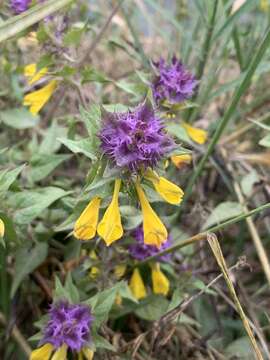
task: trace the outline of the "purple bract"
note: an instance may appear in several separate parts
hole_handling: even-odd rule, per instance
[[[130,255],[137,260],[142,260],[146,259],[146,258],[157,254],[161,251],[165,250],[166,249],[171,245],[171,241],[170,236],[168,238],[166,242],[162,244],[160,248],[150,245],[146,245],[144,242],[144,235],[143,230],[140,226],[134,230],[132,234],[135,239],[136,239],[136,243],[131,245],[130,244],[129,251]],[[170,260],[171,255],[170,254],[166,254],[161,256],[157,259],[160,261],[166,261]]]
[[[65,344],[72,350],[78,351],[90,341],[90,327],[93,320],[89,307],[85,305],[79,304],[74,305],[70,304],[66,301],[61,301],[52,305],[49,311],[49,320],[44,330],[44,336],[42,340],[42,344],[49,343],[53,345],[56,349]]]
[[[141,169],[145,169],[149,167],[153,168],[162,157],[174,148],[174,141],[164,132],[164,127],[161,121],[156,115],[151,105],[147,103],[143,103],[132,111],[116,113],[105,113],[103,120],[103,125],[99,135],[101,140],[101,146],[105,154],[112,160],[114,165],[120,168],[125,168],[135,172]]]
[[[10,2],[10,6],[15,13],[18,14],[19,14],[27,10],[30,5],[32,0],[11,0]]]
[[[164,101],[166,101],[172,104],[179,103],[191,97],[193,94],[198,82],[195,78],[174,55],[170,64],[165,62],[165,61],[162,57],[157,63],[153,63],[155,67],[157,74],[153,81],[151,85],[154,99],[157,105]]]

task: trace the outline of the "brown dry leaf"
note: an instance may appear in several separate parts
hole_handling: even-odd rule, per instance
[[[241,154],[237,154],[234,156],[234,160],[240,161],[242,160],[250,162],[254,164],[258,164],[263,165],[270,166],[270,151],[266,151],[268,152],[259,153]]]

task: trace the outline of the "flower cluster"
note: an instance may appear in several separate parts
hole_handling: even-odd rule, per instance
[[[10,2],[10,6],[14,12],[15,14],[19,14],[27,10],[29,7],[32,1],[33,0],[11,0]]]
[[[197,85],[197,82],[195,78],[174,55],[170,64],[166,64],[165,60],[162,58],[157,62],[153,64],[157,73],[157,74],[152,83],[152,90],[154,99],[157,105],[158,105],[165,101],[171,104],[179,103],[191,97],[192,96]]]
[[[106,113],[103,119],[103,125],[100,132],[101,146],[108,158],[112,160],[113,164],[121,169],[126,168],[134,172],[149,167],[154,168],[164,155],[173,149],[174,144],[171,138],[165,133],[163,125],[161,121],[156,115],[152,107],[149,104],[145,103],[138,106],[135,110],[119,113]]]
[[[90,329],[93,318],[89,307],[81,304],[70,304],[66,301],[61,301],[52,305],[49,311],[49,320],[44,330],[44,335],[39,348],[32,352],[30,360],[49,360],[54,351],[53,359],[57,359],[62,360],[66,359],[68,350],[74,351],[88,359],[92,359],[92,351],[89,347],[90,337]]]
[[[141,206],[143,219],[144,243],[150,245],[160,248],[167,239],[168,236],[166,228],[158,216],[152,208],[146,196],[141,183],[143,178],[148,180],[163,199],[171,204],[179,204],[183,196],[183,190],[163,177],[160,177],[153,169],[157,164],[174,146],[172,139],[165,133],[161,120],[156,116],[151,104],[145,103],[138,106],[135,110],[124,113],[112,114],[105,114],[99,136],[101,140],[101,148],[113,166],[121,170],[125,174],[132,174],[136,177],[133,184],[136,191]],[[93,238],[97,232],[100,237],[109,245],[123,236],[123,230],[122,226],[118,200],[122,179],[118,178],[115,182],[114,190],[112,200],[104,214],[102,220],[98,223],[101,198],[97,197],[93,198],[75,223],[74,232],[75,237],[82,240],[89,240]]]

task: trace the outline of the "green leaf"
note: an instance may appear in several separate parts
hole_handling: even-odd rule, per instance
[[[69,272],[67,277],[65,285],[65,289],[66,289],[69,296],[70,302],[74,304],[79,303],[80,299],[79,293],[76,287],[73,282],[72,277],[70,272]]]
[[[69,301],[70,301],[68,290],[63,286],[60,280],[56,275],[55,278],[55,284],[53,293],[53,297],[54,301],[62,300],[65,299]]]
[[[259,145],[266,147],[270,147],[270,134],[267,135],[262,139],[259,141]]]
[[[166,312],[167,311],[169,302],[168,301],[164,296],[155,295],[151,295],[146,298],[146,299],[142,300],[141,305],[135,312],[137,316],[145,320],[152,321],[154,321],[160,319]]]
[[[108,82],[112,81],[104,74],[92,67],[85,67],[82,71],[81,76],[82,74],[82,84],[89,82],[107,83]]]
[[[92,334],[92,339],[94,344],[96,348],[101,348],[106,349],[110,351],[116,351],[115,347],[111,344],[103,337],[99,335],[94,331]]]
[[[25,129],[34,127],[38,124],[39,120],[39,116],[35,116],[31,114],[27,108],[22,107],[22,108],[11,109],[3,111],[0,112],[0,121],[1,121],[6,125],[13,128],[18,129]]]
[[[185,142],[186,143],[191,144],[192,142],[187,134],[185,130],[181,125],[177,124],[171,124],[173,123],[166,125],[166,128],[170,135],[175,137],[181,141]]]
[[[5,243],[9,244],[13,242],[13,243],[17,243],[18,241],[17,235],[15,229],[12,219],[3,212],[0,212],[0,217],[3,221],[5,225],[5,233],[4,237]]]
[[[256,183],[260,181],[260,179],[256,170],[250,170],[252,171],[242,178],[241,183],[241,187],[243,191],[243,192],[246,196],[250,196],[252,193],[253,187]]]
[[[101,113],[100,106],[96,104],[93,104],[88,111],[82,108],[80,108],[80,114],[88,132],[89,136],[92,137],[95,135],[98,130],[100,126],[101,120]]]
[[[21,165],[23,166],[19,166],[19,167],[12,170],[4,170],[0,172],[0,191],[4,191],[3,192],[7,191],[12,184],[25,166],[26,165]]]
[[[242,214],[243,210],[241,204],[234,202],[227,201],[227,202],[220,203],[212,212],[203,226],[202,229],[205,230],[210,227],[216,224],[218,224],[224,221]]]
[[[84,32],[85,28],[84,27],[79,29],[78,28],[74,28],[67,32],[64,37],[64,45],[68,46],[71,45],[79,45],[82,36]]]
[[[41,154],[37,154],[32,157],[31,162],[31,166],[30,170],[27,175],[33,182],[39,181],[45,178],[59,165],[64,161],[70,158],[70,155],[58,154],[47,154],[49,155]]]
[[[112,307],[115,302],[115,299],[118,292],[122,285],[122,282],[120,282],[113,287],[100,292],[85,302],[90,306],[91,306],[94,316],[95,320],[94,324],[97,329],[102,323],[107,321],[109,313]]]
[[[96,150],[90,138],[83,139],[79,140],[73,140],[62,138],[58,138],[58,142],[59,141],[63,144],[70,150],[74,153],[81,153],[92,160],[97,160],[96,154]]]
[[[39,148],[39,153],[42,154],[49,155],[47,154],[52,154],[56,152],[60,149],[61,145],[61,144],[58,140],[57,142],[58,137],[62,137],[66,136],[67,130],[63,127],[58,125],[56,121],[55,120],[49,128],[48,128],[44,134],[44,136]]]
[[[241,337],[229,344],[225,350],[225,353],[228,358],[233,359],[231,358],[236,358],[246,360],[253,360],[254,358],[254,352],[249,339],[246,335],[246,337]]]
[[[19,15],[13,16],[6,21],[0,23],[0,43],[6,40],[31,26],[36,23],[45,18],[69,4],[74,0],[47,0],[45,3],[39,4],[33,7]]]
[[[24,278],[34,270],[46,259],[48,251],[48,247],[47,243],[39,243],[33,249],[25,248],[20,249],[16,252],[15,259],[15,272],[14,270],[15,275],[13,279],[11,290],[11,296],[13,297],[16,291]]]
[[[138,303],[138,301],[133,295],[127,282],[125,281],[121,281],[122,285],[119,288],[118,294],[122,297],[122,298],[127,299],[135,303]]]
[[[59,199],[72,193],[72,191],[64,191],[63,189],[55,187],[46,187],[33,191],[26,191],[10,195],[9,202],[12,207],[16,209],[14,215],[14,221],[19,224],[27,224],[37,217],[54,202]]]

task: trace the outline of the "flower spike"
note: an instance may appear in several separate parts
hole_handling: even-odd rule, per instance
[[[93,238],[95,236],[98,220],[99,211],[101,199],[98,197],[94,197],[90,202],[88,205],[77,220],[74,227],[74,236],[78,239],[85,240],[89,240]]]
[[[143,215],[143,223],[144,239],[144,243],[149,245],[153,245],[160,248],[163,243],[167,240],[168,234],[166,228],[157,215],[151,207],[145,194],[140,185],[138,181],[135,185],[137,191],[141,206]]]
[[[115,182],[114,191],[112,200],[103,217],[103,218],[99,224],[97,230],[100,237],[103,238],[107,246],[108,246],[115,241],[119,239],[123,236],[123,230],[121,222],[121,217],[119,207],[118,199],[121,183],[121,179],[116,179]]]
[[[161,294],[166,296],[168,294],[170,285],[169,282],[169,281],[162,271],[160,269],[160,264],[158,263],[156,263],[152,265],[152,278],[153,292],[156,294]]]
[[[153,170],[149,169],[148,169],[145,175],[147,179],[151,181],[153,184],[156,190],[164,200],[171,204],[179,204],[182,200],[184,193],[182,189],[165,178],[163,177],[159,177]]]
[[[140,274],[139,270],[136,268],[135,268],[131,277],[129,286],[132,293],[137,300],[138,300],[142,299],[146,297],[146,289]]]

